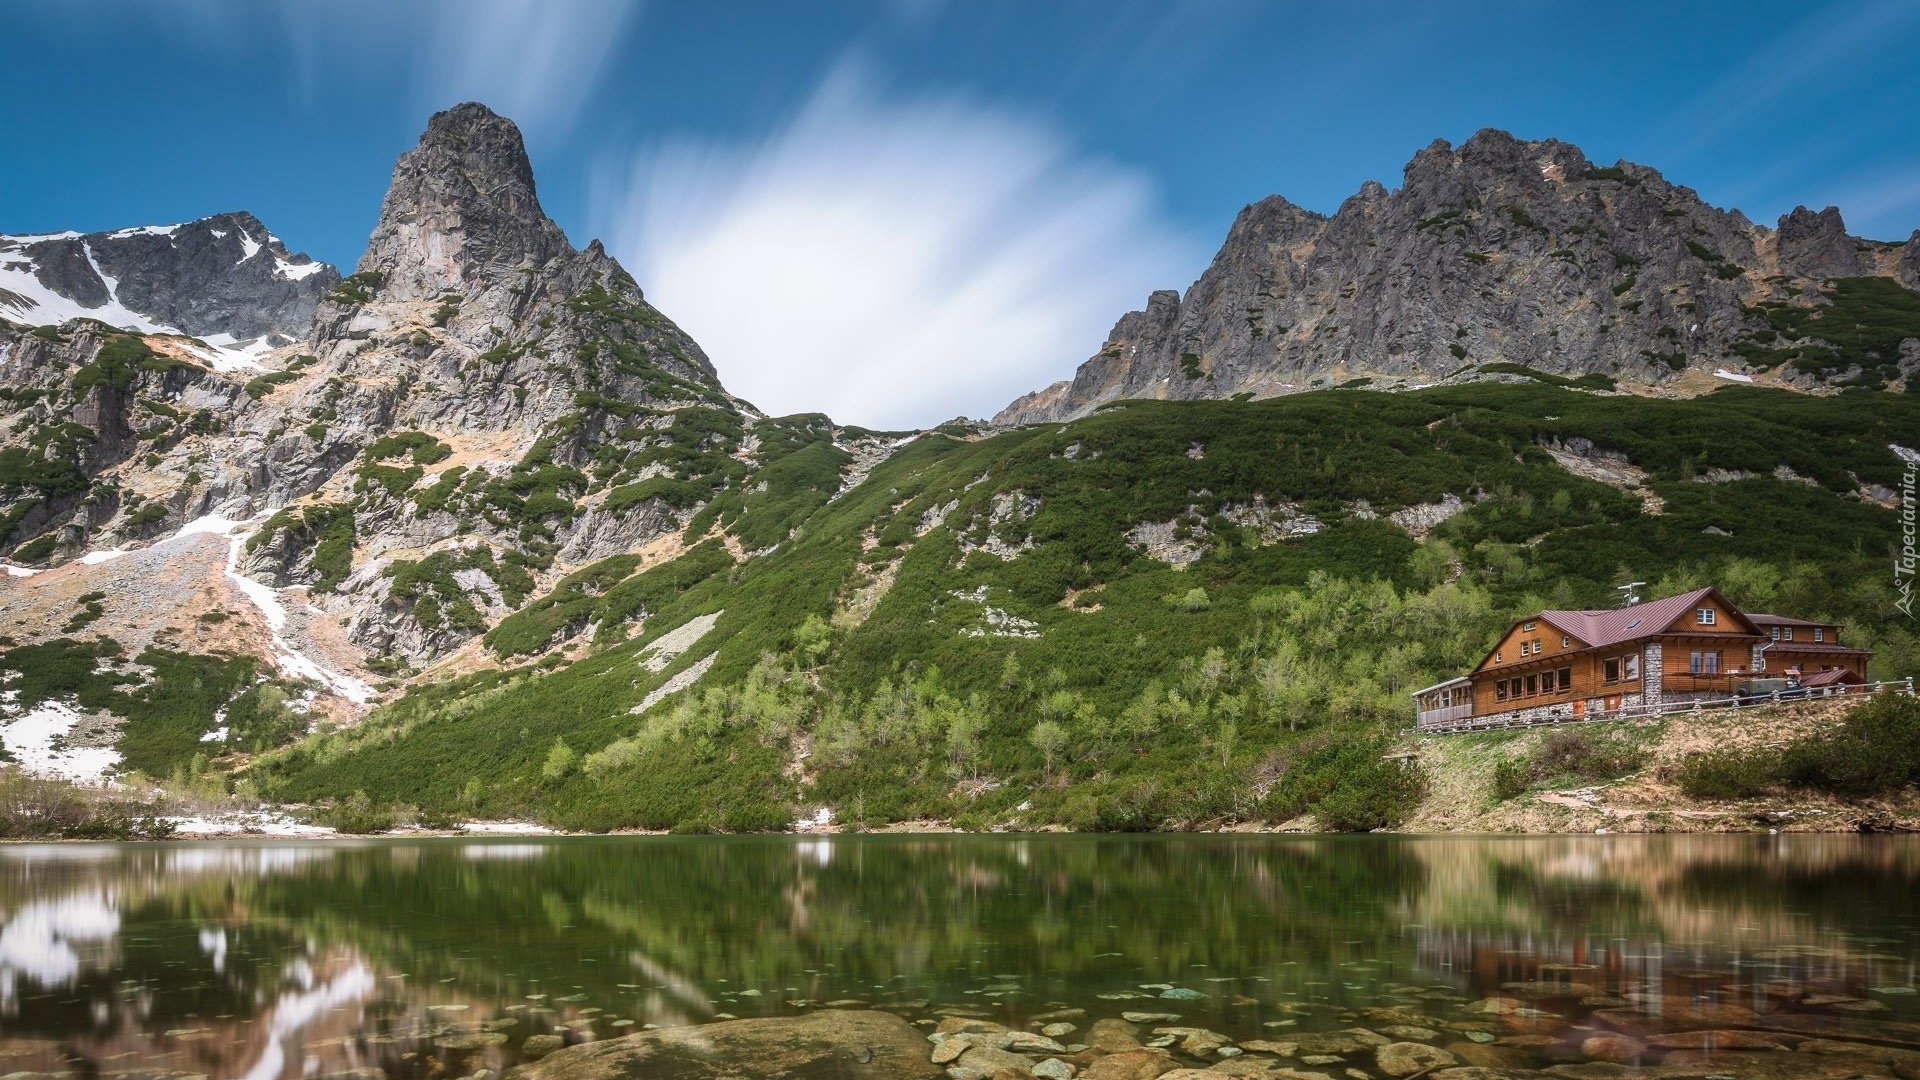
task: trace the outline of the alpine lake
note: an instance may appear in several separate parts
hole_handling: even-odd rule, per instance
[[[891,835],[323,840],[0,846],[0,1077],[290,1077],[657,1076],[953,1077],[963,1080],[1239,1077],[1476,1080],[1504,1077],[1920,1077],[1920,837],[1796,834],[1765,836],[1396,837]]]

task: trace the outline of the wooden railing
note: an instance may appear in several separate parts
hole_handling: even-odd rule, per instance
[[[1751,708],[1837,697],[1863,697],[1879,693],[1915,694],[1914,677],[1856,685],[1787,690],[1766,695],[1662,702],[1653,704],[1626,706],[1610,710],[1588,710],[1582,715],[1575,715],[1569,703],[1565,715],[1518,719],[1509,714],[1496,713],[1447,724],[1410,729],[1408,733],[1415,735],[1444,735],[1496,730],[1518,729],[1557,724],[1601,722],[1713,710]]]

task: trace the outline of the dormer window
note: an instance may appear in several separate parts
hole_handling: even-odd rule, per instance
[[[1696,621],[1698,625],[1705,626],[1715,625],[1716,615],[1714,609],[1706,607],[1696,609]]]
[[[1536,627],[1536,623],[1530,621],[1523,624],[1522,628],[1523,632],[1532,632]]]

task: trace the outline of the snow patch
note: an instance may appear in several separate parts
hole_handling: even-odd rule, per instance
[[[468,833],[499,835],[553,835],[555,830],[531,822],[507,821],[479,822],[464,822],[460,828]]]
[[[324,269],[325,264],[317,261],[312,261],[302,264],[293,263],[286,260],[275,259],[275,274],[284,280],[295,281],[302,280]]]
[[[1733,372],[1723,369],[1717,369],[1712,373],[1715,377],[1742,383],[1750,384],[1754,382],[1753,378],[1747,375]]]
[[[29,578],[43,572],[43,570],[18,566],[8,563],[0,565],[4,570],[7,576],[13,578]]]
[[[108,747],[70,747],[65,738],[87,718],[72,705],[47,700],[29,710],[20,710],[11,704],[18,691],[7,691],[4,709],[10,716],[0,720],[0,743],[24,771],[37,776],[54,777],[77,783],[100,785],[121,760],[119,752]]]
[[[244,254],[238,262],[243,263],[252,258],[262,249],[262,245],[243,229],[239,232]]]
[[[182,226],[178,224],[159,226],[140,226],[122,229],[107,234],[108,238],[115,239],[122,239],[142,235],[171,236]]]
[[[334,828],[306,823],[282,813],[270,811],[246,811],[211,816],[172,816],[161,819],[172,824],[179,835],[226,835],[239,834],[290,837],[315,837],[336,835]]]
[[[186,524],[162,545],[190,536],[205,533],[229,538],[229,549],[224,571],[227,578],[264,616],[271,632],[271,650],[277,666],[286,674],[310,679],[328,687],[337,694],[356,704],[365,704],[375,695],[372,687],[363,681],[344,674],[331,671],[295,648],[282,636],[288,614],[275,589],[238,572],[237,567],[244,544],[264,518],[235,521],[216,514],[206,516]]]

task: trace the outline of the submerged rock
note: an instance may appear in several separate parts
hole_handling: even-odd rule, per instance
[[[944,1071],[927,1060],[926,1040],[904,1019],[884,1012],[827,1010],[796,1017],[760,1018],[661,1030],[567,1048],[506,1074],[512,1080],[608,1080],[641,1075],[653,1080],[718,1080],[723,1077],[806,1078],[810,1080],[935,1080]]]

